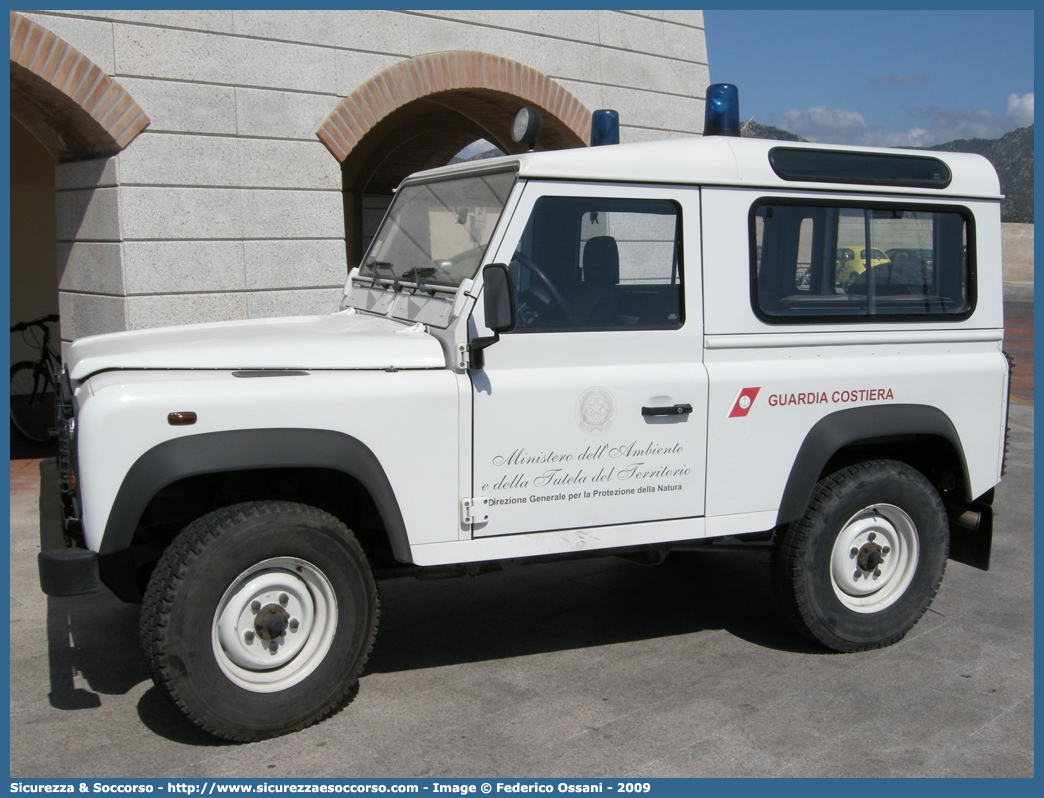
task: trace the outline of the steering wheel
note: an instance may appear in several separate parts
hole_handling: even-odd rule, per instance
[[[535,277],[547,294],[547,299],[531,290],[527,292],[534,295],[547,307],[556,309],[562,315],[569,326],[575,326],[575,320],[571,309],[556,285],[552,282],[539,265],[526,255],[516,252],[511,260],[518,263]]]

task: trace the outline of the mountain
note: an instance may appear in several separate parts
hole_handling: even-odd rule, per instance
[[[1007,133],[1001,139],[967,139],[957,140],[923,149],[937,151],[975,153],[984,156],[992,163],[998,174],[1002,192],[1005,196],[1001,208],[1002,222],[1032,223],[1034,219],[1034,125]],[[746,137],[788,141],[807,141],[801,137],[777,127],[761,125],[750,120],[743,126],[742,135]]]
[[[494,147],[491,149],[482,151],[467,158],[462,158],[458,156],[454,156],[448,163],[453,164],[480,160],[502,156],[505,154],[498,148]]]
[[[807,140],[797,135],[777,127],[758,124],[751,119],[741,127],[741,135],[745,137],[776,140],[798,142],[806,142]]]
[[[993,140],[979,139],[962,139],[926,148],[935,151],[976,153],[984,156],[992,163],[998,174],[1002,192],[1005,196],[1001,208],[1002,221],[1032,223],[1034,219],[1034,125],[1006,133],[1002,138]]]

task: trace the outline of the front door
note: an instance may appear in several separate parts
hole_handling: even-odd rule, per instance
[[[472,372],[474,396],[473,496],[489,499],[488,522],[474,526],[473,535],[484,536],[595,527],[702,516],[704,512],[707,380],[702,360],[702,323],[700,281],[699,193],[696,189],[529,182],[525,189],[494,261],[508,263],[515,288],[517,327],[485,351],[484,369]]]

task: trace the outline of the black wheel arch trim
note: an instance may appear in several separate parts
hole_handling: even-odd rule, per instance
[[[803,514],[822,471],[831,458],[844,447],[859,443],[870,443],[887,437],[915,435],[940,437],[950,443],[958,457],[966,485],[970,484],[966,457],[957,432],[950,418],[936,407],[910,404],[889,404],[844,409],[827,415],[814,425],[805,438],[797,454],[788,479],[777,516],[777,526],[791,523]]]
[[[385,526],[395,557],[402,562],[412,563],[406,528],[392,486],[378,459],[368,447],[356,438],[336,431],[313,429],[275,428],[200,433],[166,441],[145,452],[129,469],[121,485],[109,514],[99,553],[110,554],[127,549],[131,544],[136,527],[147,505],[159,490],[183,478],[216,473],[271,468],[324,468],[339,471],[355,479],[370,493]]]

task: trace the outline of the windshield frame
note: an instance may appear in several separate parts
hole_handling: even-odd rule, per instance
[[[369,244],[360,262],[352,271],[351,278],[380,289],[392,288],[396,291],[406,288],[425,291],[432,295],[436,292],[455,293],[464,282],[474,279],[488,252],[496,230],[509,206],[511,196],[518,182],[519,165],[517,161],[469,167],[452,167],[408,177],[399,185],[375,235]],[[393,272],[385,274],[380,264],[385,263],[376,256],[378,248],[383,247],[390,226],[398,223],[393,217],[404,191],[420,187],[474,179],[481,179],[498,175],[511,175],[511,182],[504,193],[496,221],[489,227],[489,235],[485,243],[454,256],[468,255],[478,250],[474,268],[469,274],[449,279],[441,279],[435,273],[417,274],[418,267],[403,268],[400,274]]]

